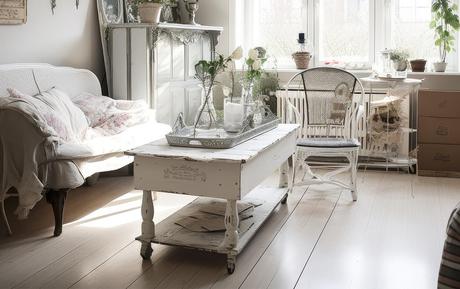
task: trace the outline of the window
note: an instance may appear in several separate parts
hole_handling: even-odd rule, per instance
[[[233,12],[236,33],[231,44],[235,46],[242,45],[246,49],[256,46],[262,46],[267,48],[269,54],[276,57],[280,68],[293,68],[294,64],[290,55],[297,50],[296,40],[299,32],[305,32],[309,41],[309,49],[313,54],[313,63],[317,65],[333,63],[342,67],[350,69],[369,69],[385,48],[393,49],[398,48],[408,50],[411,58],[425,58],[432,62],[438,60],[438,50],[434,45],[434,33],[429,27],[431,16],[431,0],[272,0],[236,0],[230,2],[235,3]],[[458,60],[457,53],[451,53],[448,60],[450,69],[458,71]],[[460,0],[452,0],[458,3]]]
[[[408,50],[412,58],[426,58],[435,62],[438,55],[437,50],[434,44],[434,32],[428,27],[431,20],[431,0],[394,0],[391,6],[391,48],[403,48]]]
[[[280,66],[288,66],[291,60],[291,53],[297,49],[297,44],[296,40],[299,32],[303,31],[307,25],[307,9],[305,0],[253,0],[249,1],[245,1],[244,12],[244,17],[241,29],[244,30],[243,45],[246,50],[250,48],[260,46],[264,47],[268,50],[270,55],[275,56]]]
[[[321,63],[338,61],[346,63],[370,62],[370,51],[369,47],[370,31],[369,0],[321,0],[319,3],[318,43],[319,53],[319,60]]]

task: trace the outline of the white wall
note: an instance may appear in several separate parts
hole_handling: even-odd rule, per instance
[[[54,15],[52,15],[49,0],[28,0],[27,23],[22,25],[0,25],[0,64],[23,62],[36,62],[90,69],[101,79],[104,70],[101,44],[100,40],[96,4],[96,0],[80,0],[80,5],[77,11],[75,5],[75,0],[58,0]]]
[[[200,7],[197,13],[197,22],[204,25],[221,26],[225,29],[219,39],[219,43],[217,47],[217,52],[226,55],[230,54],[229,41],[229,19],[230,21],[229,12],[229,1],[235,1],[233,0],[200,0]]]

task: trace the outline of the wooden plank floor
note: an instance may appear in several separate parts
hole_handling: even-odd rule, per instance
[[[435,288],[447,220],[452,209],[460,199],[460,179],[426,178],[401,173],[368,171],[359,173],[359,201],[353,204],[349,192],[328,186],[296,187],[285,205],[278,207],[247,247],[237,258],[237,266],[234,275],[227,275],[224,256],[154,244],[154,252],[151,261],[142,261],[139,255],[140,244],[133,240],[140,232],[140,216],[141,192],[134,190],[132,177],[104,178],[94,187],[84,187],[70,193],[66,209],[66,223],[63,236],[52,239],[52,211],[43,200],[33,210],[28,220],[18,221],[12,217],[17,200],[7,199],[7,209],[15,235],[7,238],[3,227],[0,242],[0,288],[207,288],[419,288]],[[155,205],[155,222],[159,221],[192,201],[193,197],[160,193]],[[269,185],[274,180],[269,180],[263,185]]]

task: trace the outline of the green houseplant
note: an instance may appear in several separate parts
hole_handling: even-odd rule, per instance
[[[409,54],[406,50],[402,49],[395,49],[390,52],[390,58],[393,63],[393,66],[396,71],[405,71],[407,68]]]
[[[447,66],[446,59],[448,53],[453,51],[455,42],[455,32],[459,30],[460,26],[459,17],[457,13],[458,7],[450,0],[433,0],[431,8],[432,14],[432,19],[430,26],[435,31],[435,45],[439,47],[439,55],[440,57],[439,62],[434,63],[435,72],[444,72]]]

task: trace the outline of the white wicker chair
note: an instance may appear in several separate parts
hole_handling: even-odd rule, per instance
[[[283,123],[297,123],[301,125],[298,136],[296,159],[294,167],[294,178],[299,169],[302,169],[303,181],[294,185],[305,185],[327,183],[335,185],[351,191],[353,201],[357,201],[357,188],[356,184],[358,155],[361,146],[357,133],[358,123],[364,111],[362,104],[364,92],[361,82],[352,74],[344,70],[327,67],[318,67],[300,72],[293,76],[287,84],[284,97],[279,98],[278,109]],[[321,176],[313,173],[310,169],[314,166],[319,166],[323,168],[336,169]],[[350,182],[346,183],[335,178],[339,174],[350,170]],[[309,179],[304,180],[307,173],[311,175]],[[342,159],[348,161],[343,164]]]

